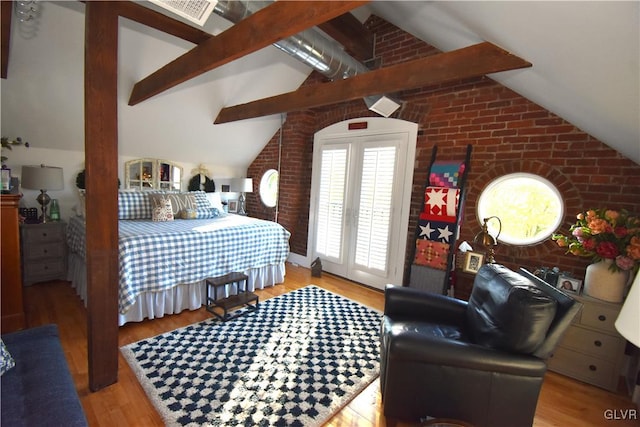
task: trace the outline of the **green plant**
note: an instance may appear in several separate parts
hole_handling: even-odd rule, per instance
[[[1,137],[1,148],[3,149],[12,150],[12,146],[19,146],[23,145],[27,148],[30,146],[28,142],[23,142],[21,136],[14,139],[11,139],[7,137]],[[5,162],[9,159],[3,153],[0,158],[3,167],[5,166]]]

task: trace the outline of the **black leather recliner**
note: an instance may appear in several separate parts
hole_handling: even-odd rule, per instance
[[[547,367],[545,363],[581,306],[579,302],[524,270],[520,274],[498,264],[489,264],[482,267],[476,276],[469,302],[412,288],[388,285],[385,291],[385,305],[380,334],[381,365],[380,378],[384,416],[390,419],[418,420],[430,417],[454,419],[467,422],[477,427],[532,426],[540,390]]]

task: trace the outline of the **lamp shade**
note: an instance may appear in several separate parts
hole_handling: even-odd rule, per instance
[[[232,180],[231,185],[231,191],[238,192],[242,192],[246,193],[247,192],[251,193],[253,190],[253,185],[252,178],[237,178]]]
[[[38,166],[22,166],[21,178],[22,180],[22,187],[26,189],[41,190],[64,190],[63,169],[59,167],[53,167],[42,165]]]
[[[637,273],[630,290],[625,300],[618,317],[615,322],[615,326],[619,333],[630,342],[634,344],[636,347],[640,347],[640,273]]]

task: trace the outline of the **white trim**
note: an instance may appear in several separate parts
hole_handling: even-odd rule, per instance
[[[406,140],[406,152],[399,153],[397,170],[401,177],[398,194],[400,199],[394,216],[398,230],[393,232],[394,241],[389,248],[390,254],[389,274],[397,278],[393,282],[402,283],[402,277],[404,273],[404,263],[406,256],[406,247],[414,169],[417,138],[418,124],[402,120],[377,117],[367,117],[348,120],[331,125],[317,132],[314,137],[314,163],[315,165],[323,146],[328,143],[342,141],[353,138],[363,139],[397,135],[402,135],[401,139]],[[313,250],[315,246],[315,212],[317,205],[317,194],[319,182],[319,172],[315,167],[312,173],[312,183],[310,203],[307,254],[308,259],[314,259]],[[356,123],[361,124],[362,129],[354,128],[349,130],[349,126]],[[375,284],[364,283],[368,285],[379,287]],[[359,280],[355,278],[351,280]]]

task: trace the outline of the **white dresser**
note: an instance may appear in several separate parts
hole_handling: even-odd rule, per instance
[[[615,331],[614,323],[623,305],[603,301],[582,295],[577,296],[571,295],[584,304],[549,361],[549,369],[582,381],[613,391],[617,391],[623,363],[626,340]]]

